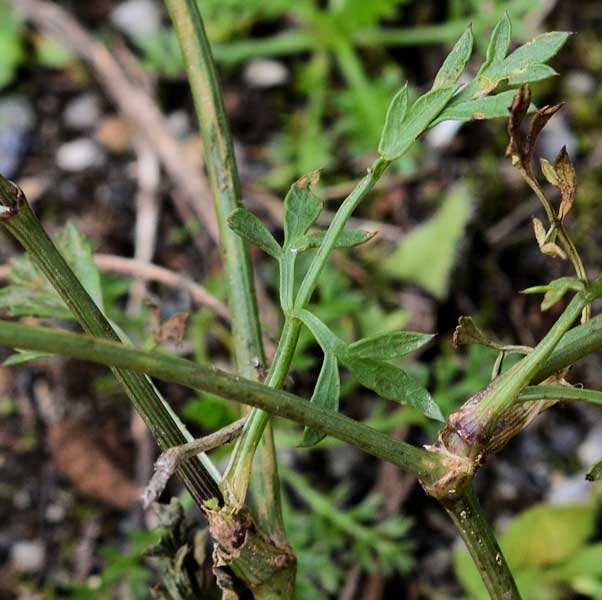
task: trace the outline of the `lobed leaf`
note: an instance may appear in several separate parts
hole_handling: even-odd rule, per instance
[[[456,43],[436,75],[432,88],[433,90],[445,87],[456,83],[462,74],[471,55],[473,46],[473,36],[471,24],[469,26]]]
[[[384,334],[360,340],[353,343],[348,346],[348,354],[358,358],[367,358],[386,361],[404,356],[416,350],[429,342],[435,336],[432,334],[427,334],[418,332],[406,331],[398,331]]]
[[[331,353],[325,353],[323,364],[310,401],[314,405],[334,412],[338,411],[340,391],[340,379],[337,358]],[[304,432],[303,440],[300,446],[312,446],[320,442],[327,435],[318,431],[306,428]]]
[[[402,370],[386,362],[365,358],[361,358],[349,353],[339,358],[361,385],[374,391],[383,398],[411,406],[419,410],[426,416],[435,420],[444,421],[443,416],[439,408],[433,400],[428,391]]]
[[[282,249],[271,233],[259,218],[252,213],[242,208],[237,208],[228,216],[227,220],[228,226],[242,238],[258,247],[271,256],[278,259],[282,253]]]
[[[319,171],[313,171],[307,175],[303,176],[292,185],[284,200],[284,232],[285,236],[284,249],[294,248],[299,239],[306,233],[309,228],[317,219],[322,209],[322,202],[312,191],[319,179]]]

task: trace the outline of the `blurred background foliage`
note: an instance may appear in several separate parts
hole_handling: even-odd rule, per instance
[[[322,169],[320,193],[331,211],[373,160],[388,101],[405,79],[414,97],[428,86],[451,44],[471,21],[480,54],[494,24],[506,10],[512,19],[516,44],[552,28],[577,32],[553,63],[561,77],[533,86],[535,103],[568,102],[543,133],[538,152],[551,160],[565,143],[577,167],[579,190],[569,227],[589,269],[597,274],[602,263],[602,119],[602,3],[594,0],[425,1],[401,0],[199,0],[221,75],[242,175],[245,203],[275,230],[281,219],[283,194],[294,179],[316,168]],[[439,333],[435,341],[405,368],[427,385],[446,416],[489,380],[495,355],[477,346],[461,354],[451,349],[450,334],[459,315],[471,313],[482,327],[513,343],[533,344],[555,317],[541,314],[537,299],[518,295],[519,290],[567,274],[567,265],[541,257],[531,232],[530,217],[540,210],[505,159],[505,122],[445,123],[430,131],[382,182],[357,216],[354,226],[380,232],[373,241],[348,254],[336,254],[319,283],[315,314],[345,341],[398,328]],[[42,416],[45,397],[68,397],[80,427],[98,426],[108,456],[135,480],[134,456],[141,456],[120,391],[102,369],[15,355],[12,363],[36,359],[25,373],[3,369],[0,384],[2,464],[6,472],[0,485],[0,520],[9,523],[0,536],[0,596],[26,598],[147,598],[158,567],[143,551],[158,539],[137,507],[124,510],[107,496],[94,497],[73,472],[54,474],[61,457],[50,439],[57,427]],[[139,346],[155,346],[146,304],[127,310],[132,278],[97,271],[90,249],[128,256],[133,254],[136,180],[134,137],[86,66],[64,46],[28,27],[6,0],[0,0],[0,171],[38,191],[35,207],[52,233],[62,232],[62,246],[103,300],[106,312]],[[302,432],[288,423],[277,424],[289,536],[300,558],[299,599],[339,598],[483,598],[483,590],[465,553],[453,546],[455,532],[414,483],[329,438],[312,450],[298,449]],[[602,598],[599,491],[583,481],[584,468],[602,453],[602,420],[594,409],[570,406],[548,413],[498,457],[478,481],[486,510],[494,518],[527,599]],[[179,46],[158,0],[91,0],[85,3],[59,2],[114,53],[130,53],[183,146],[195,157],[200,151]],[[165,320],[180,310],[191,312],[185,342],[176,350],[228,370],[231,341],[225,324],[206,308],[197,308],[186,293],[153,283],[146,290]],[[222,300],[224,293],[218,256],[211,248],[200,254],[190,231],[165,202],[153,261],[194,278]],[[425,444],[435,430],[411,409],[392,409],[343,377],[342,411],[402,438]],[[24,258],[16,259],[4,270],[0,309],[14,316],[26,300],[43,319],[65,319],[64,311]],[[195,434],[219,428],[237,417],[239,409],[221,398],[161,386]],[[277,274],[272,263],[255,253],[262,317],[268,336],[277,336],[280,317],[271,300],[277,296]],[[291,387],[308,398],[319,369],[320,354],[310,335],[301,335]],[[576,380],[600,389],[600,357],[593,357],[577,370]],[[0,251],[5,262],[17,252],[3,237]],[[168,181],[160,182],[161,198],[172,193]]]

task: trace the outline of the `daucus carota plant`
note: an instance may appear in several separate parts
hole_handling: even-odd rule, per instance
[[[220,585],[229,592],[246,588],[257,598],[293,598],[296,567],[294,552],[287,543],[280,504],[279,481],[270,416],[289,418],[305,427],[302,445],[311,447],[328,434],[416,475],[426,492],[437,499],[449,514],[472,555],[492,598],[519,598],[519,592],[495,538],[480,509],[471,483],[477,470],[546,407],[561,399],[602,403],[602,392],[571,387],[563,377],[576,360],[602,347],[602,316],[591,318],[590,304],[602,295],[602,278],[589,280],[563,222],[576,194],[574,171],[564,150],[554,165],[542,163],[544,176],[562,192],[561,206],[556,212],[537,184],[531,162],[536,137],[557,107],[545,107],[535,112],[525,146],[519,136],[519,124],[533,110],[526,85],[555,74],[546,63],[568,39],[565,32],[546,33],[510,53],[511,24],[505,15],[492,32],[485,59],[472,80],[463,86],[458,83],[472,53],[473,37],[470,28],[460,37],[437,74],[431,89],[412,102],[404,85],[391,101],[381,136],[377,159],[339,208],[325,232],[313,228],[323,206],[316,189],[319,173],[309,173],[292,185],[284,201],[283,241],[279,242],[258,218],[241,206],[239,184],[231,139],[211,54],[196,1],[165,0],[182,48],[195,102],[220,231],[238,375],[231,375],[170,355],[137,350],[120,341],[88,286],[83,286],[34,216],[21,190],[0,178],[0,220],[25,248],[35,268],[44,274],[88,336],[5,321],[0,322],[0,345],[98,362],[110,366],[147,422],[162,449],[172,448],[158,460],[157,473],[147,491],[147,500],[153,500],[175,469],[207,516],[215,547],[214,564]],[[395,331],[346,343],[315,315],[309,302],[333,249],[359,246],[371,237],[345,224],[391,163],[401,157],[426,130],[447,119],[468,121],[508,116],[510,106],[510,156],[546,208],[551,228],[535,223],[536,238],[543,253],[572,260],[577,278],[565,278],[526,291],[545,292],[543,309],[561,300],[567,292],[576,292],[556,323],[535,347],[504,346],[490,340],[469,318],[462,318],[455,335],[456,343],[482,344],[500,351],[491,382],[448,418],[432,445],[420,449],[339,414],[340,368],[344,367],[358,383],[385,399],[413,407],[435,421],[444,421],[440,410],[426,389],[392,362],[426,345],[433,336],[409,331]],[[151,384],[149,376],[209,392],[251,407],[245,418],[201,440],[182,446],[191,437]],[[262,382],[264,356],[247,243],[253,243],[276,261],[279,269],[279,298],[284,320],[274,357]],[[288,375],[302,327],[309,331],[323,351],[323,362],[310,401],[281,390]],[[194,457],[237,438],[223,478],[207,460]],[[509,353],[525,354],[513,367],[503,370],[503,357]],[[304,487],[304,498],[323,511],[324,502]],[[10,307],[15,315],[40,315],[38,310]],[[378,546],[364,528],[354,533]],[[313,252],[312,261],[301,263],[299,254]],[[594,466],[589,477],[597,478],[601,469]],[[573,326],[581,314],[583,323]],[[287,476],[294,486],[294,473]]]

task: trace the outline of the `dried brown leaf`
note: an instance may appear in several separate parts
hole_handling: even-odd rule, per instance
[[[531,93],[527,84],[520,87],[515,96],[510,109],[510,117],[508,125],[508,131],[510,139],[509,144],[506,151],[506,155],[512,158],[513,163],[520,163],[524,165],[525,160],[525,156],[522,145],[522,138],[520,130],[523,121],[528,111],[531,101]]]
[[[531,121],[530,127],[528,133],[524,150],[525,160],[529,163],[531,162],[535,146],[539,135],[551,117],[562,107],[564,103],[560,103],[555,105],[547,105],[537,110]]]
[[[574,167],[569,157],[565,146],[563,146],[555,162],[555,170],[558,180],[558,186],[560,190],[562,198],[558,215],[559,220],[562,221],[571,210],[574,200],[576,192],[576,176]]]
[[[79,492],[105,502],[117,508],[124,510],[139,502],[140,490],[120,469],[99,446],[91,436],[87,426],[75,420],[68,420],[50,425],[48,431],[48,441],[53,463],[56,469],[70,479]]]

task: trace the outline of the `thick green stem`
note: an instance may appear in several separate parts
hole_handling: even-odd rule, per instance
[[[43,327],[36,327],[0,320],[0,345],[15,348],[35,350],[141,372],[161,380],[180,384],[195,390],[203,390],[240,403],[260,408],[273,415],[291,420],[341,440],[385,461],[392,463],[425,481],[430,481],[441,476],[443,467],[440,459],[432,453],[397,440],[364,424],[355,421],[341,414],[317,407],[301,397],[248,380],[171,355],[138,350],[118,343]]]
[[[491,528],[485,519],[473,488],[470,486],[461,496],[453,500],[441,502],[458,530],[479,572],[492,600],[520,600],[520,595],[511,572]]]
[[[590,303],[602,293],[602,279],[596,279],[587,290],[576,294],[560,317],[537,346],[517,364],[494,381],[489,391],[475,408],[476,415],[485,418],[488,423],[494,424],[497,417],[512,405],[522,390],[528,385],[552,354],[557,345],[586,305]]]
[[[195,0],[165,0],[181,45],[204,146],[204,157],[210,181],[219,228],[221,247],[232,319],[232,329],[235,345],[235,354],[238,373],[249,379],[258,379],[257,367],[265,363],[265,358],[258,315],[250,255],[246,243],[228,227],[227,218],[233,210],[241,206],[241,193],[232,140],[224,108],[219,82],[198,4]],[[270,426],[264,434],[269,438],[263,446],[259,456],[260,464],[256,494],[262,494],[264,525],[275,538],[284,539],[284,527],[281,510],[279,485],[272,430]],[[265,420],[269,422],[268,415],[253,416]]]
[[[47,277],[76,319],[90,335],[118,342],[119,338],[108,321],[78,280],[71,269],[48,236],[27,203],[22,191],[0,176],[0,222],[25,248],[36,267]],[[123,369],[112,370],[153,434],[162,450],[191,441],[192,437],[177,416],[159,394],[145,374],[129,372]],[[179,468],[178,473],[198,505],[213,497],[223,499],[215,478],[220,476],[205,456],[206,466],[197,458]]]
[[[602,315],[597,315],[587,322],[571,329],[564,335],[552,354],[544,363],[533,379],[533,383],[538,383],[574,364],[586,356],[594,352],[599,351],[602,347]]]

